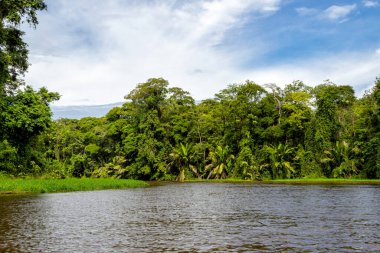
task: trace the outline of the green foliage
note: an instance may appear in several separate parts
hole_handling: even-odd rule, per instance
[[[9,144],[7,140],[4,140],[0,142],[0,172],[8,173],[10,174],[14,174],[16,173],[17,155],[17,150]]]
[[[327,83],[312,89],[298,81],[288,85],[282,90],[276,86],[270,86],[270,92],[250,81],[240,85],[232,85],[216,94],[216,98],[203,101],[196,105],[188,92],[176,87],[170,89],[167,80],[158,78],[139,84],[127,97],[127,102],[121,107],[114,108],[103,118],[84,118],[79,120],[61,119],[54,123],[47,121],[49,114],[43,121],[33,121],[29,129],[24,122],[21,129],[30,135],[25,138],[31,140],[29,148],[29,162],[22,167],[17,163],[20,150],[12,142],[3,140],[1,147],[2,170],[12,174],[24,173],[45,174],[57,178],[77,177],[116,178],[132,178],[148,180],[174,180],[183,181],[187,178],[210,179],[237,178],[253,180],[324,177],[345,178],[359,177],[379,178],[379,156],[378,103],[376,99],[377,86],[360,100],[356,100],[350,87]],[[13,106],[23,108],[23,101],[32,101],[31,105],[42,106],[49,93],[25,90],[22,98]],[[32,116],[33,106],[24,107],[25,121]],[[8,124],[18,125],[9,120]],[[5,156],[11,162],[5,162]]]
[[[43,0],[2,0],[0,3],[2,26],[5,22],[12,25],[17,26],[22,22],[22,18],[25,17],[27,22],[32,25],[39,24],[36,15],[37,10],[43,10],[47,7]]]
[[[48,104],[51,101],[59,98],[58,94],[54,93],[50,93],[43,87],[39,92],[35,92],[30,86],[27,86],[24,91],[18,91],[15,96],[9,96],[4,99],[6,105],[4,109],[1,113],[2,124],[1,124],[6,136],[17,145],[25,145],[33,138],[49,128],[52,122],[51,119],[52,114]]]
[[[222,179],[227,177],[229,173],[232,168],[232,161],[236,158],[231,154],[228,146],[223,147],[219,146],[217,146],[215,150],[211,152],[210,151],[209,158],[211,163],[209,164],[205,167],[206,171],[210,171],[207,177],[207,179],[213,178],[218,179]]]
[[[239,153],[236,159],[234,175],[237,176],[241,176],[244,178],[242,179],[256,180],[261,179],[260,171],[258,162],[252,151],[249,146],[244,146]]]
[[[24,32],[20,30],[21,23],[27,22],[32,26],[36,26],[38,22],[36,17],[37,11],[46,9],[46,6],[42,0],[25,0],[21,1],[11,0],[2,0],[0,3],[0,171],[5,171],[14,175],[35,174],[45,173],[49,163],[50,163],[44,152],[38,145],[41,134],[48,130],[52,126],[51,111],[48,105],[53,101],[59,99],[59,94],[50,92],[46,88],[42,88],[38,91],[33,90],[30,86],[24,86],[24,82],[21,78],[29,66],[27,45],[23,40]]]
[[[188,170],[191,166],[195,169],[195,173],[198,174],[195,167],[191,165],[192,161],[192,147],[188,145],[183,145],[181,142],[178,147],[174,148],[172,153],[169,154],[171,165],[177,168],[179,171],[178,181],[182,183],[185,179],[185,175],[187,169]]]
[[[295,173],[295,169],[292,163],[294,149],[289,147],[285,143],[285,146],[281,143],[277,145],[279,146],[265,146],[264,149],[268,154],[269,156],[271,172],[272,179],[285,178],[291,178],[294,173]]]
[[[253,180],[326,177],[341,178],[380,178],[378,97],[379,83],[360,100],[354,98],[352,88],[328,83],[318,86],[313,89],[298,81],[288,85],[283,90],[276,86],[269,87],[270,92],[250,81],[240,85],[234,84],[217,94],[215,98],[195,104],[189,93],[179,88],[170,88],[166,80],[158,78],[139,84],[127,97],[127,102],[121,107],[114,108],[103,118],[85,118],[78,120],[63,119],[53,122],[47,104],[59,96],[46,90],[35,91],[28,87],[5,100],[9,104],[1,114],[4,120],[0,156],[0,170],[13,175],[44,174],[54,178],[80,177],[113,178],[131,178],[149,180],[174,180],[183,181],[187,178],[210,179],[237,178]]]
[[[334,178],[343,177],[350,177],[357,173],[356,163],[354,159],[350,159],[350,152],[348,144],[349,143],[337,141],[334,147],[328,150],[323,151],[325,155],[321,162],[327,165],[325,172],[328,176],[332,175]]]
[[[328,81],[325,83],[314,88],[314,93],[316,97],[316,103],[317,107],[315,119],[316,119],[315,142],[317,149],[317,151],[322,152],[327,149],[332,147],[335,142],[340,139],[342,132],[342,123],[339,117],[341,110],[349,109],[355,101],[354,90],[349,86],[338,86]]]
[[[34,26],[38,24],[36,12],[47,8],[43,0],[25,0],[21,1],[17,0],[2,0],[0,3],[0,99],[8,94],[11,94],[20,84],[19,76],[24,74],[28,67],[28,52],[26,44],[21,37],[25,34],[19,29],[21,24],[25,19],[30,25]]]

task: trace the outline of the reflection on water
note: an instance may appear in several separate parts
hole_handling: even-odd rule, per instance
[[[192,184],[170,184],[144,189],[117,190],[38,195],[34,196],[0,196],[0,252],[188,252],[353,252],[380,252],[380,186],[306,186],[190,183]]]

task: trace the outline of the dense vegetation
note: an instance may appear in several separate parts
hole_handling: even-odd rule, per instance
[[[356,99],[351,86],[340,86],[327,82],[314,88],[309,87],[298,81],[288,85],[283,90],[275,86],[263,87],[249,81],[239,85],[232,85],[215,95],[214,99],[204,100],[197,105],[188,93],[179,88],[169,88],[168,82],[162,79],[150,79],[146,82],[140,84],[126,96],[127,102],[121,107],[114,108],[104,118],[85,118],[78,120],[63,119],[59,120],[39,138],[42,156],[47,167],[41,163],[37,164],[46,171],[62,177],[77,176],[135,178],[148,180],[165,179],[170,180],[177,179],[182,180],[186,177],[205,178],[224,178],[228,177],[249,179],[318,177],[341,178],[380,178],[379,98],[380,80],[376,80],[376,86],[360,99]]]
[[[329,81],[312,88],[300,81],[296,81],[281,88],[273,84],[261,86],[251,81],[230,86],[216,94],[214,98],[196,103],[189,93],[177,87],[169,87],[169,83],[161,78],[153,78],[139,84],[125,97],[126,101],[123,106],[114,108],[104,118],[84,118],[79,120],[63,119],[53,122],[48,104],[59,98],[59,94],[50,92],[43,88],[38,91],[24,85],[20,77],[27,69],[27,47],[22,38],[23,32],[19,30],[19,24],[24,19],[32,25],[37,25],[36,11],[47,8],[42,0],[30,0],[24,1],[2,0],[0,6],[0,172],[17,176],[29,174],[36,175],[48,174],[53,177],[110,177],[152,180],[183,180],[187,178],[207,178],[278,179],[312,177],[343,178],[380,178],[380,79],[376,79],[374,87],[361,98],[356,98],[352,86],[339,86]]]

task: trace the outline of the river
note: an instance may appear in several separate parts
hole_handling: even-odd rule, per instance
[[[0,196],[0,252],[380,252],[380,186],[362,185],[349,186],[303,185],[264,185],[216,183],[171,183],[148,188],[15,196]]]

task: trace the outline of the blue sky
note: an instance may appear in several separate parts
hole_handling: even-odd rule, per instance
[[[121,101],[135,86],[151,77],[162,77],[168,80],[172,86],[178,86],[189,91],[196,100],[212,97],[218,91],[233,83],[241,83],[248,79],[260,84],[273,83],[282,86],[295,80],[301,80],[313,87],[327,79],[338,84],[354,86],[358,96],[372,86],[376,77],[380,75],[380,1],[370,0],[363,1],[285,0],[190,0],[186,1],[172,0],[139,1],[135,0],[47,0],[48,10],[39,14],[40,23],[36,31],[26,27],[27,32],[25,38],[29,45],[31,66],[25,80],[35,87],[45,86],[63,95],[58,105],[102,104]]]

